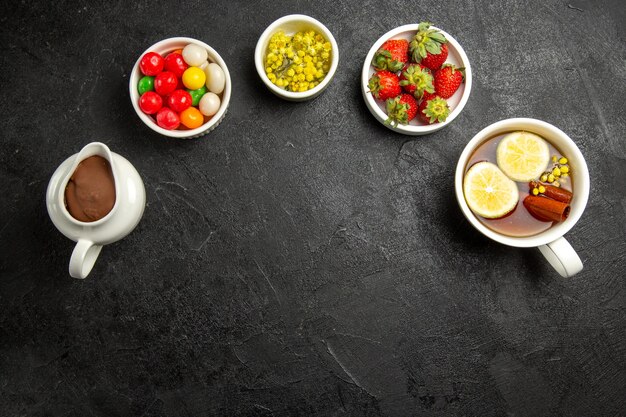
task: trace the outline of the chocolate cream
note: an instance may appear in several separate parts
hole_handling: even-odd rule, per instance
[[[110,163],[105,159],[99,156],[91,156],[80,162],[69,180],[65,190],[65,201],[66,207],[71,216],[77,220],[85,222],[94,222],[106,216],[112,209],[115,203],[116,197],[116,193],[114,180]]]

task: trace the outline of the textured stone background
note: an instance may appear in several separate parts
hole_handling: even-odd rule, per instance
[[[1,22],[0,241],[0,414],[4,416],[166,416],[234,415],[255,416],[626,416],[626,113],[626,7],[622,1],[551,0],[494,2],[488,1],[352,2],[344,1],[209,2],[11,2],[4,5]],[[572,279],[561,279],[534,249],[513,249],[486,240],[464,220],[453,195],[452,173],[461,150],[473,135],[493,121],[516,116],[538,117],[559,126],[573,138],[588,160],[593,188],[585,215],[567,236],[585,263],[584,271]],[[451,126],[431,136],[414,138],[397,135],[378,124],[365,108],[359,88],[360,69],[370,45],[389,28],[426,19],[452,33],[464,46],[474,67],[474,88],[467,107]],[[133,162],[145,181],[148,203],[142,222],[129,237],[104,249],[89,279],[71,280],[66,270],[73,245],[54,228],[45,211],[45,190],[50,176],[62,160],[96,139]],[[179,141],[162,138],[145,127],[134,114],[127,92],[128,74],[139,54],[153,42],[175,35],[193,36],[214,46],[228,62],[235,88],[228,116],[217,130],[200,140]],[[257,36],[276,18],[295,12],[310,14],[323,22],[335,33],[341,52],[340,67],[329,89],[315,101],[295,105],[273,97],[261,83],[252,64]]]

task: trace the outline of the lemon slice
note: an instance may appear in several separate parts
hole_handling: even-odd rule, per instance
[[[470,209],[475,213],[486,218],[498,218],[503,216],[515,209],[519,199],[518,189],[516,183],[507,177],[495,164],[488,162],[479,162],[472,166],[465,175],[464,179],[463,188],[465,199]]]
[[[511,133],[504,137],[498,145],[496,153],[498,166],[508,177],[515,181],[523,182],[538,178],[547,168],[550,159],[548,143],[538,135],[528,132],[519,131]]]

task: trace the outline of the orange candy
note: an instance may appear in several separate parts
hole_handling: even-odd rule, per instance
[[[190,107],[180,113],[180,122],[185,126],[190,129],[199,128],[204,122],[204,117],[198,109],[194,107]]]

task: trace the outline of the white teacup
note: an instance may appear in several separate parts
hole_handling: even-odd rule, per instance
[[[48,187],[46,197],[47,206],[50,217],[57,229],[67,237],[77,242],[76,246],[70,259],[69,270],[70,275],[75,278],[84,278],[90,273],[101,250],[103,245],[112,243],[123,238],[132,231],[141,219],[145,206],[145,190],[144,185],[139,175],[131,163],[121,156],[111,151],[104,143],[94,142],[87,145],[77,154],[72,155],[59,166],[51,178]],[[68,211],[65,204],[65,190],[69,180],[80,162],[89,157],[99,155],[110,163],[114,179],[116,194],[116,200],[112,210],[104,217],[94,222],[85,222],[75,219]]]
[[[539,120],[527,118],[514,118],[500,121],[486,127],[472,138],[463,151],[458,162],[455,175],[455,187],[457,200],[464,215],[474,227],[486,236],[498,242],[515,247],[537,247],[548,261],[562,277],[570,277],[581,271],[583,267],[582,261],[572,247],[563,236],[573,227],[580,218],[584,210],[588,200],[590,185],[588,169],[584,157],[574,142],[563,131],[548,123]],[[556,224],[545,231],[532,236],[522,237],[514,237],[501,234],[494,231],[482,224],[466,203],[463,191],[463,181],[467,163],[472,154],[484,141],[499,134],[520,130],[529,131],[543,137],[560,151],[568,159],[571,170],[573,189],[573,197],[570,204],[571,208],[568,218],[564,221]]]

